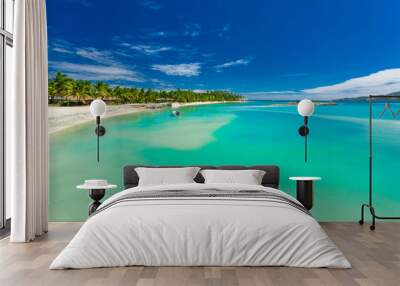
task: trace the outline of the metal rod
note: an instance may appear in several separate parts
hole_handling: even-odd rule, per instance
[[[308,148],[307,143],[307,139],[308,135],[306,133],[305,138],[305,162],[307,162],[307,146]]]
[[[309,133],[308,124],[308,118],[306,115],[304,118],[305,134],[305,162],[307,162],[308,154],[308,131]]]
[[[100,138],[99,133],[99,126],[101,125],[97,125],[97,162],[99,162],[99,136]]]
[[[97,129],[96,127],[97,143],[97,162],[99,162],[99,140],[100,134],[99,136],[100,132],[100,116],[96,116],[96,121]]]
[[[372,113],[372,97],[370,94],[369,99],[369,204],[372,208],[372,202],[373,204],[372,197],[372,190],[373,186],[372,175],[373,175],[372,170],[372,146],[372,136],[373,128],[372,130],[373,125],[372,118],[373,114]]]
[[[378,96],[370,95],[369,98],[369,204],[362,204],[361,209],[361,220],[358,222],[363,225],[364,221],[364,209],[366,206],[369,210],[372,217],[372,224],[370,227],[371,230],[375,230],[376,219],[387,220],[395,220],[400,219],[400,217],[394,216],[381,216],[377,215],[373,206],[373,198],[372,194],[373,190],[373,136],[373,113],[372,106],[374,98],[386,98],[390,99],[399,98],[400,100],[400,96]]]

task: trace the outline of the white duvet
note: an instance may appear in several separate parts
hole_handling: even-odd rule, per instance
[[[106,267],[135,265],[156,266],[280,266],[350,268],[350,264],[316,221],[310,216],[289,205],[254,199],[210,198],[188,198],[181,200],[175,198],[167,199],[163,198],[137,201],[126,201],[114,205],[89,218],[68,245],[51,264],[50,269]],[[163,190],[202,190],[206,188],[223,188],[227,190],[265,190],[293,198],[276,189],[250,185],[186,184],[182,185],[149,186],[132,188],[119,193],[106,200],[100,207],[105,206],[111,200],[132,192]]]

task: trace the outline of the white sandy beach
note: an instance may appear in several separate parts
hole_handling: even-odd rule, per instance
[[[90,121],[95,121],[89,110],[89,106],[73,106],[71,107],[49,106],[49,112],[48,116],[49,130],[50,134],[64,130]],[[170,107],[172,103],[151,103],[147,104],[135,104],[113,105],[108,105],[104,118],[141,112],[149,112],[158,109]],[[174,108],[199,105],[209,104],[226,103],[224,102],[192,102],[190,103],[174,103]]]

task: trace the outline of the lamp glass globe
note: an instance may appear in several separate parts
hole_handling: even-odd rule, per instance
[[[314,112],[315,107],[313,102],[311,100],[307,99],[304,99],[299,102],[297,107],[298,111],[299,114],[303,116],[311,116]]]
[[[94,117],[101,116],[105,113],[106,109],[106,104],[103,100],[99,99],[97,99],[93,101],[92,102],[90,105],[90,111],[91,113]]]

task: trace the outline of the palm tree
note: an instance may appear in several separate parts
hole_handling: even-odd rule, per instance
[[[49,103],[50,104],[54,103],[54,99],[57,94],[56,93],[55,84],[54,80],[50,80],[48,85],[48,89]]]
[[[126,88],[122,88],[119,86],[117,86],[111,90],[111,96],[119,103],[126,103],[125,92],[126,92]]]
[[[73,90],[73,80],[64,74],[59,72],[58,71],[55,75],[55,76],[50,85],[51,85],[51,90],[53,98],[58,97],[67,97],[71,95]]]
[[[52,80],[50,79],[48,89],[49,103],[53,103],[60,98],[65,98],[65,104],[69,105],[71,97],[81,103],[86,104],[88,99],[93,99],[97,97],[107,99],[112,102],[121,103],[137,103],[174,101],[183,102],[206,101],[234,101],[244,99],[242,97],[227,91],[208,91],[204,93],[199,93],[189,90],[184,90],[162,91],[149,89],[126,87],[117,86],[112,88],[105,82],[98,81],[94,84],[86,80],[75,80],[62,73],[57,72]]]
[[[86,80],[76,80],[75,82],[74,80],[73,91],[73,96],[75,96],[77,100],[85,104],[87,99],[91,98],[94,94],[94,90],[93,86],[91,82]]]
[[[108,84],[107,83],[98,81],[95,85],[95,93],[96,97],[105,99],[105,98],[109,97],[110,93],[110,88]]]

